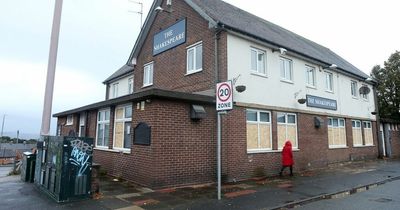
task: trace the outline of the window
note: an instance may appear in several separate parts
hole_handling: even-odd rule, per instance
[[[66,125],[73,125],[73,115],[68,115],[67,118]]]
[[[314,87],[316,86],[316,82],[315,78],[316,78],[315,74],[316,74],[315,68],[310,66],[306,65],[306,84],[309,86]]]
[[[251,70],[256,73],[264,75],[266,75],[266,55],[265,51],[260,50],[253,48],[251,48]]]
[[[131,94],[134,92],[134,82],[133,77],[132,77],[128,79],[128,93]]]
[[[117,148],[126,149],[130,149],[131,147],[131,133],[132,109],[132,105],[128,105],[124,106],[116,107],[115,111],[115,115],[114,134],[114,147]]]
[[[352,127],[353,141],[353,145],[355,146],[359,146],[363,145],[362,135],[361,126],[361,121],[357,120],[352,120]]]
[[[357,82],[355,81],[351,81],[351,94],[353,97],[357,97]]]
[[[109,141],[109,131],[110,117],[110,113],[109,109],[105,109],[107,110],[101,110],[98,112],[97,123],[96,145],[96,146],[101,147],[108,147]]]
[[[290,140],[294,148],[297,148],[297,123],[296,114],[288,113],[277,113],[277,121],[278,127],[277,125],[278,143],[278,149],[282,149],[284,145],[287,140]]]
[[[292,60],[286,58],[280,57],[280,71],[281,79],[289,81],[292,81],[293,79],[292,62]]]
[[[201,42],[197,44],[194,45],[196,46],[192,46],[187,49],[187,74],[190,74],[202,71],[202,44]]]
[[[345,124],[345,120],[342,118],[334,118],[328,117],[328,134],[329,148],[335,148],[346,147],[346,137]]]
[[[119,83],[116,83],[112,85],[112,98],[114,98],[118,97],[118,87]]]
[[[85,135],[85,113],[81,113],[80,115],[79,130],[79,134],[78,132],[79,137],[84,137]]]
[[[329,72],[325,72],[326,82],[326,91],[333,92],[333,74]]]
[[[373,141],[372,126],[370,121],[363,121],[364,134],[365,142],[364,140],[365,144],[365,145],[369,146],[373,145]]]
[[[246,110],[247,126],[247,151],[249,152],[253,151],[272,150],[272,139],[271,134],[272,136],[271,127],[271,116],[270,112],[264,111],[250,110]]]
[[[145,65],[144,68],[143,85],[143,87],[149,86],[153,84],[153,62],[150,63]]]

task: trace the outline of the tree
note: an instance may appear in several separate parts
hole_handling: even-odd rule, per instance
[[[376,85],[378,105],[381,117],[400,121],[400,52],[397,51],[391,55],[388,60],[384,62],[384,67],[377,65],[372,68],[371,76],[378,81],[377,87]]]

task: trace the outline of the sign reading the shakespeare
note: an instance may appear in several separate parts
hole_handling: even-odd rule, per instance
[[[307,106],[312,107],[320,108],[325,109],[333,110],[337,110],[337,104],[336,100],[329,99],[316,96],[310,95],[306,95]]]
[[[162,31],[158,33],[154,36],[153,43],[153,56],[161,53],[177,46],[186,42],[186,19],[182,19],[182,20]]]
[[[227,82],[218,83],[216,86],[216,110],[219,111],[229,110],[233,109],[232,85],[231,81],[227,81]]]

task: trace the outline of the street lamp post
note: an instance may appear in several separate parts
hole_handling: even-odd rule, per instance
[[[55,72],[57,57],[58,45],[60,26],[62,7],[63,0],[55,0],[55,6],[53,20],[51,36],[50,48],[48,64],[46,84],[45,91],[43,111],[42,119],[41,132],[41,136],[48,136],[50,131],[51,114],[52,108],[53,93],[54,85]]]

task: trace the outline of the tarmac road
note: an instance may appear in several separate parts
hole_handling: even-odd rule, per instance
[[[295,208],[301,210],[312,210],[316,209],[333,210],[351,209],[354,210],[373,210],[380,209],[391,210],[395,210],[400,209],[400,196],[399,192],[400,186],[400,180],[396,180],[366,191],[351,195],[347,197],[327,200],[323,200],[316,202],[311,203],[307,205]]]

